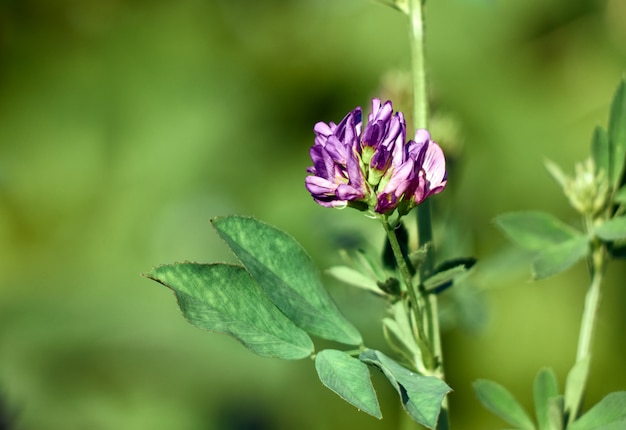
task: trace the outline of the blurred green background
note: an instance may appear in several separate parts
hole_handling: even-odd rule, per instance
[[[319,384],[311,361],[287,362],[255,357],[231,338],[203,332],[185,323],[169,290],[139,276],[154,265],[176,261],[233,260],[208,223],[210,217],[232,213],[254,215],[291,233],[302,242],[323,269],[337,260],[333,232],[362,232],[378,244],[378,226],[358,213],[317,208],[303,186],[314,122],[338,120],[357,104],[368,108],[370,97],[380,95],[384,75],[409,68],[406,19],[396,11],[367,0],[212,0],[1,0],[0,5],[0,361],[0,417],[17,429],[238,429],[394,429],[404,420],[393,391],[378,374],[374,377],[385,418],[380,421],[358,412]],[[444,335],[453,429],[501,428],[504,424],[482,409],[472,393],[471,381],[489,377],[507,386],[530,408],[533,376],[541,366],[553,366],[562,383],[574,357],[586,278],[583,265],[552,279],[530,284],[528,269],[495,258],[509,246],[490,221],[500,212],[532,208],[550,211],[574,223],[577,218],[541,164],[548,157],[571,172],[574,163],[586,157],[593,126],[606,123],[611,96],[626,67],[626,3],[621,0],[429,0],[427,12],[429,79],[442,137],[454,158],[448,190],[434,201],[457,218],[461,238],[446,250],[451,256],[474,254],[481,261],[466,288],[481,306],[465,310],[481,327],[453,326]],[[626,389],[624,263],[610,265],[599,319],[587,401],[593,404],[610,391]],[[365,334],[368,344],[383,346],[378,321],[384,309],[373,299],[329,281],[332,294]],[[445,140],[451,122],[458,138]]]

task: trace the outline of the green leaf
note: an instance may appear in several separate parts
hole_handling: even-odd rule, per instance
[[[323,286],[320,273],[307,253],[294,238],[276,228],[252,218],[237,216],[229,216],[212,219],[213,226],[230,247],[247,270],[274,304],[298,326],[310,333],[320,337],[352,345],[358,345],[362,343],[361,335],[355,327],[341,314]]]
[[[567,188],[568,179],[567,175],[563,171],[560,166],[551,161],[552,160],[544,160],[544,164],[546,168],[551,175],[556,181],[565,191],[566,186]]]
[[[417,363],[418,367],[416,371],[425,373],[426,369],[422,364],[422,354],[420,348],[415,339],[411,325],[411,321],[404,302],[398,301],[392,305],[390,310],[393,314],[393,318],[383,318],[383,333],[387,342],[392,349],[402,356],[407,364]]]
[[[371,382],[369,370],[366,365],[357,359],[341,351],[329,349],[318,352],[315,359],[315,367],[320,380],[325,386],[358,409],[363,411],[379,419],[383,418],[382,416],[377,398]]]
[[[533,259],[532,266],[532,275],[534,279],[543,279],[561,272],[567,269],[583,258],[587,254],[589,247],[587,237],[580,235],[562,243],[551,246],[541,252]]]
[[[461,266],[465,268],[466,270],[470,270],[476,263],[477,259],[473,257],[459,257],[448,260],[444,261],[438,264],[434,270],[435,274],[441,272]]]
[[[411,264],[415,268],[419,268],[423,264],[426,259],[428,255],[429,244],[428,243],[415,250],[409,253],[408,258]]]
[[[560,430],[560,428],[554,428],[551,423],[550,401],[559,395],[556,377],[552,369],[545,368],[540,370],[535,378],[533,390],[534,397],[535,411],[538,424],[539,430]]]
[[[549,425],[547,428],[551,430],[560,430],[564,429],[564,398],[562,395],[558,395],[558,396],[550,398],[548,401],[548,415]]]
[[[572,427],[568,427],[568,430],[572,429],[577,430],[622,430],[626,429],[626,419],[621,419],[609,423],[598,425],[590,424],[590,426]]]
[[[623,174],[626,154],[626,82],[622,79],[614,95],[609,116],[608,132],[610,165],[609,179],[613,189],[616,189],[619,185]]]
[[[596,173],[602,170],[608,176],[611,170],[610,163],[610,152],[608,134],[602,127],[598,126],[594,129],[591,146],[592,157],[596,168]]]
[[[395,351],[400,354],[407,363],[412,363],[415,358],[421,355],[416,344],[407,342],[407,338],[401,327],[396,320],[389,318],[385,318],[382,320],[383,326],[383,334],[389,346]]]
[[[433,376],[422,376],[407,369],[379,351],[368,349],[360,354],[359,359],[364,362],[380,369],[398,393],[404,408],[413,419],[424,426],[431,429],[436,427],[443,399],[447,393],[451,391],[450,387],[442,380]]]
[[[534,430],[535,427],[530,417],[510,392],[501,385],[489,380],[480,379],[474,382],[473,386],[479,400],[483,405],[487,409],[507,422],[519,429],[528,430]]]
[[[611,393],[605,397],[588,411],[584,415],[567,427],[568,430],[622,430],[626,428],[626,391],[617,392]]]
[[[598,226],[594,228],[594,233],[600,238],[606,241],[611,241],[623,239],[626,239],[626,216],[622,216],[620,217],[616,217],[604,222]]]
[[[399,301],[390,306],[393,313],[393,318],[383,318],[383,331],[385,338],[390,346],[404,358],[407,364],[416,363],[418,372],[426,373],[426,370],[422,363],[423,362],[422,355],[420,348],[414,337],[410,321],[406,311],[404,302]]]
[[[143,275],[158,282],[173,290],[185,318],[195,326],[211,331],[228,334],[236,338],[250,350],[258,355],[288,359],[300,359],[309,356],[313,351],[313,344],[307,333],[292,323],[279,309],[275,307],[243,267],[223,264],[210,264],[183,263],[160,266]]]
[[[381,296],[385,295],[378,286],[377,282],[358,271],[347,266],[334,266],[326,270],[328,274],[338,280],[350,285],[367,290]]]
[[[565,412],[568,417],[568,423],[572,423],[577,418],[577,414],[581,405],[588,375],[590,359],[586,358],[575,363],[568,373],[566,381],[564,400],[564,406]]]
[[[373,279],[380,279],[386,277],[386,272],[382,266],[382,262],[377,254],[377,256],[370,255],[374,252],[361,249],[342,249],[340,252],[341,257],[354,268],[360,272],[366,274]],[[378,250],[374,251],[377,253]]]
[[[529,250],[541,250],[548,246],[559,244],[580,235],[579,232],[548,213],[537,211],[524,211],[501,214],[495,218],[496,225],[503,230],[510,239],[519,246]]]
[[[433,292],[437,293],[442,290],[452,285],[455,279],[467,273],[477,260],[473,259],[463,259],[468,261],[466,262],[462,262],[455,266],[449,267],[448,265],[439,267],[434,271],[437,273],[423,281],[424,287],[428,292]]]

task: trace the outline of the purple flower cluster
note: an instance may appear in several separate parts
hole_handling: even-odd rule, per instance
[[[397,207],[403,215],[431,195],[439,193],[445,188],[447,180],[444,155],[440,147],[430,139],[430,135],[426,129],[418,129],[414,140],[406,141],[406,124],[402,112],[393,112],[392,102],[388,101],[381,105],[380,99],[372,99],[372,110],[363,130],[361,107],[354,108],[339,124],[318,122],[314,127],[315,143],[309,151],[314,165],[307,169],[306,187],[318,204],[327,207],[344,207],[348,205],[382,214],[391,214]]]

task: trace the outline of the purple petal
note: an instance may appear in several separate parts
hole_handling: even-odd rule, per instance
[[[431,137],[429,132],[425,129],[418,129],[416,132],[415,138],[414,140],[418,143],[423,144],[431,140]]]
[[[398,115],[393,117],[390,130],[392,130],[395,135],[394,139],[387,144],[385,144],[391,148],[392,156],[392,166],[396,167],[402,164],[407,158],[407,148],[405,144],[406,134],[406,125],[402,113],[398,113]]]
[[[347,114],[337,126],[333,133],[337,138],[345,144],[350,144],[358,137],[356,132],[356,128],[357,124],[361,122],[361,108],[357,106],[354,110]]]
[[[422,167],[426,173],[426,178],[430,184],[437,186],[443,182],[446,178],[445,158],[442,150],[437,143],[431,141],[426,151]]]
[[[336,128],[336,126],[332,127],[330,125],[323,122],[319,122],[315,124],[314,128],[314,132],[317,134],[324,136],[330,136],[333,132],[334,128]]]
[[[350,201],[359,200],[364,197],[364,193],[360,190],[353,187],[347,184],[341,184],[337,187],[336,194],[339,199],[345,201]]]
[[[368,117],[368,122],[363,133],[362,139],[362,143],[367,146],[378,147],[382,142],[386,140],[389,132],[390,124],[390,120],[393,112],[393,108],[390,101],[385,102],[381,107],[379,99],[376,98],[372,100],[372,110]],[[391,140],[395,139],[395,136],[391,136]]]
[[[366,191],[365,178],[363,173],[361,169],[360,163],[355,153],[353,151],[351,155],[347,161],[347,173],[350,185],[358,189],[362,190],[362,197],[364,197]]]
[[[447,174],[445,168],[445,159],[441,149],[435,142],[430,142],[427,149],[423,151],[423,163],[419,171],[417,185],[413,193],[413,197],[415,204],[419,204],[424,200],[431,195],[437,194],[443,190],[447,184]]]
[[[380,141],[383,134],[382,125],[379,123],[369,123],[366,127],[361,140],[362,140],[363,145],[368,146],[377,147]]]
[[[335,136],[334,135],[329,137],[326,143],[325,149],[328,153],[335,163],[345,165],[347,160],[347,155],[352,148],[348,147]]]
[[[313,167],[316,175],[328,179],[334,177],[335,171],[335,164],[332,158],[323,146],[313,146],[310,150],[310,155],[313,162]]]
[[[372,110],[368,118],[368,122],[373,122],[378,121],[387,122],[393,113],[393,109],[391,101],[386,101],[381,107],[381,100],[375,97],[372,101]]]
[[[329,196],[334,195],[337,187],[335,183],[323,178],[316,176],[307,176],[305,179],[305,185],[307,189],[314,197]]]
[[[377,204],[375,208],[375,212],[383,214],[392,211],[396,208],[398,203],[398,198],[395,196],[397,195],[384,193],[377,196]]]
[[[391,164],[391,152],[387,148],[380,146],[376,151],[372,157],[370,162],[370,166],[374,169],[381,171],[387,170]]]
[[[394,170],[390,179],[382,191],[384,193],[392,193],[399,196],[405,192],[410,186],[414,171],[414,160],[408,160],[398,168]]]

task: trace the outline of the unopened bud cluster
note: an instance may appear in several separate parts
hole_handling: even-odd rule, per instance
[[[604,210],[608,205],[610,201],[610,188],[607,173],[603,170],[597,170],[592,159],[589,158],[583,162],[575,165],[575,175],[572,177],[566,175],[555,165],[551,163],[546,164],[549,170],[562,187],[564,192],[570,203],[577,211],[583,215],[594,218]]]

